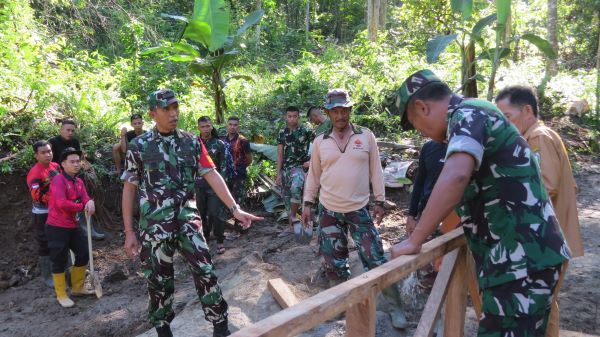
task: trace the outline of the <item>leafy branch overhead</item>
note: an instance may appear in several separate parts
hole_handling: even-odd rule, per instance
[[[149,48],[143,51],[141,55],[147,55],[155,53],[161,53],[166,54],[165,59],[176,62],[189,62],[189,71],[193,74],[207,77],[211,82],[212,93],[214,100],[217,122],[221,124],[224,120],[224,114],[227,110],[225,95],[223,90],[229,79],[237,78],[252,81],[252,77],[231,75],[228,80],[223,79],[222,71],[234,61],[239,53],[239,48],[245,47],[240,41],[243,34],[251,27],[259,23],[264,14],[264,10],[257,10],[251,13],[244,19],[244,23],[233,34],[229,34],[231,19],[229,10],[224,0],[195,0],[193,13],[191,18],[176,15],[162,14],[162,17],[184,22],[185,27],[181,36],[176,42],[166,42],[160,46]]]

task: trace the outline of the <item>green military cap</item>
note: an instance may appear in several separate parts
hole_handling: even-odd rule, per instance
[[[147,97],[149,108],[151,110],[157,107],[165,108],[174,103],[178,103],[175,93],[171,90],[167,89],[162,89],[153,92]]]
[[[354,103],[350,101],[350,97],[348,92],[343,89],[332,89],[326,94],[324,108],[330,110],[336,107],[352,107]]]
[[[402,84],[396,92],[395,108],[397,113],[401,116],[401,125],[404,130],[412,130],[414,128],[407,119],[406,112],[407,105],[413,95],[429,84],[437,82],[442,82],[430,69],[424,69],[416,72],[409,76]]]

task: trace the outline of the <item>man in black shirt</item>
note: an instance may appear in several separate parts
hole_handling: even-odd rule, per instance
[[[70,119],[66,119],[61,122],[60,134],[58,136],[51,138],[48,142],[50,143],[53,155],[52,162],[58,163],[60,156],[64,149],[70,147],[74,148],[79,151],[81,151],[80,142],[74,137],[76,126],[75,122]]]
[[[144,133],[143,126],[144,122],[142,116],[139,114],[133,114],[130,119],[131,125],[134,129],[129,131],[128,132],[126,127],[121,128],[121,135],[119,143],[113,145],[112,152],[113,160],[115,164],[116,171],[116,175],[120,176],[122,169],[123,160],[128,148],[128,144],[136,137]]]

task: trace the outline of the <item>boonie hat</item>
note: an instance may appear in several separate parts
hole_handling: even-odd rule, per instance
[[[339,89],[333,89],[327,92],[325,101],[324,108],[328,110],[332,109],[336,107],[351,107],[355,104],[351,101],[348,93],[346,90],[337,88]]]
[[[149,95],[147,99],[148,101],[149,109],[153,109],[156,107],[165,108],[174,103],[178,103],[175,93],[171,90],[167,89],[162,89],[153,92]]]
[[[430,69],[424,69],[416,72],[409,76],[402,84],[396,92],[395,108],[396,108],[394,112],[398,113],[401,117],[401,125],[404,130],[410,130],[415,129],[407,119],[406,112],[406,107],[412,96],[431,83],[442,82]]]

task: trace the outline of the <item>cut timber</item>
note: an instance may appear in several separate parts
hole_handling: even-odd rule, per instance
[[[275,193],[278,195],[283,198],[283,195],[280,189],[267,175],[263,173],[259,173],[258,177],[263,183]]]
[[[400,144],[392,142],[384,141],[377,141],[377,143],[378,147],[387,148],[391,148],[397,150],[413,149],[417,149],[418,147],[414,145],[408,145]]]
[[[275,278],[277,279],[272,279],[268,281],[267,285],[273,296],[283,309],[290,307],[298,303],[298,300],[293,293],[286,283],[280,278]]]
[[[460,248],[455,267],[455,270],[450,279],[448,286],[448,291],[444,314],[444,337],[460,337],[464,336],[464,327],[467,302],[467,287],[464,286],[467,281],[467,248],[464,246]]]
[[[374,290],[372,295],[367,297],[364,301],[353,305],[349,307],[346,313],[346,317],[347,337],[374,337],[376,330],[376,300],[375,300],[377,292]]]
[[[432,337],[435,326],[435,322],[438,317],[448,290],[448,283],[454,273],[458,255],[458,249],[455,250],[444,256],[440,270],[434,282],[434,284],[423,311],[423,313],[413,336],[416,337]]]
[[[475,264],[474,260],[470,251],[469,251],[467,255],[467,277],[468,281],[467,284],[469,292],[473,306],[475,312],[478,320],[481,318],[481,314],[482,300],[480,295],[479,290],[478,282],[475,269]]]
[[[354,304],[364,303],[365,299],[371,297],[375,288],[379,292],[397,282],[411,273],[453,250],[466,245],[463,228],[459,228],[423,244],[420,254],[400,256],[384,264],[339,285],[328,289],[289,308],[285,309],[254,324],[246,327],[232,334],[231,337],[251,337],[255,336],[274,337],[295,336],[345,311]]]

